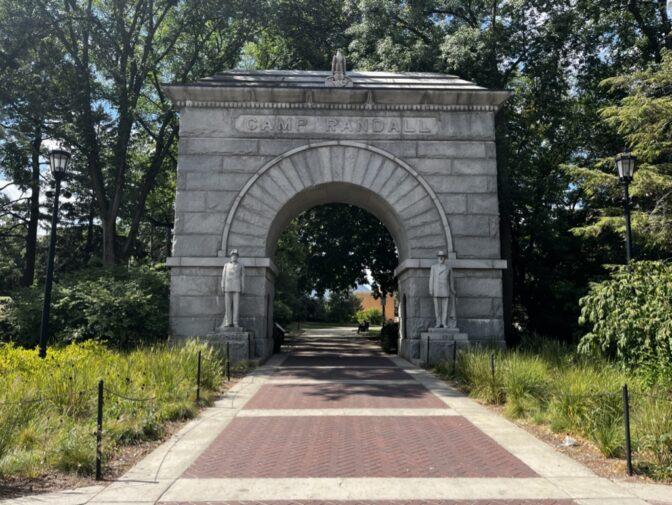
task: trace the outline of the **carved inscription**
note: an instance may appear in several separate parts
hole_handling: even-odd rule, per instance
[[[235,121],[235,128],[239,131],[245,133],[292,134],[298,133],[339,135],[362,134],[398,136],[403,135],[436,135],[439,131],[439,120],[434,117],[410,117],[398,118],[394,117],[328,116],[321,117],[317,116],[263,115],[241,115]]]

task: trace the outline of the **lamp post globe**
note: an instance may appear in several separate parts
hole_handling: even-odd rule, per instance
[[[54,177],[61,177],[65,175],[67,171],[71,157],[71,153],[67,150],[62,148],[56,148],[49,151],[49,162],[52,173]]]
[[[632,256],[632,235],[631,226],[630,207],[629,186],[633,179],[636,168],[637,161],[637,157],[627,150],[617,155],[615,161],[618,173],[619,179],[622,185],[623,189],[624,210],[626,229],[626,263],[630,263]]]
[[[60,188],[61,182],[67,172],[71,157],[71,153],[67,150],[62,148],[56,148],[49,151],[49,163],[55,182],[54,198],[47,263],[44,298],[40,330],[39,349],[39,357],[46,358],[49,329],[49,316],[50,310],[56,240],[56,231],[58,219]]]

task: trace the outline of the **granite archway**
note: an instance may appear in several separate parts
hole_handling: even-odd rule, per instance
[[[287,152],[266,163],[243,187],[234,201],[225,223],[220,254],[225,255],[231,249],[238,249],[243,256],[256,257],[272,257],[277,239],[289,222],[303,211],[315,206],[328,203],[347,203],[361,207],[376,216],[390,231],[399,250],[400,261],[412,258],[432,258],[439,248],[453,254],[453,242],[447,217],[436,195],[426,181],[408,164],[384,150],[361,143],[337,141],[306,145]]]
[[[290,220],[308,208],[327,203],[349,203],[369,211],[387,227],[397,244],[400,262],[396,272],[399,299],[404,301],[400,354],[409,359],[423,361],[423,335],[433,323],[434,311],[428,288],[429,273],[438,249],[448,250],[449,262],[456,273],[457,323],[471,343],[497,344],[503,341],[502,271],[507,263],[501,260],[495,136],[495,113],[510,93],[488,90],[452,75],[418,73],[350,72],[338,79],[328,72],[230,70],[193,83],[164,86],[180,115],[180,136],[172,252],[166,263],[171,269],[170,328],[175,339],[209,335],[215,342],[231,341],[234,359],[266,358],[273,352],[273,299],[276,270],[273,260],[277,239]],[[222,268],[231,249],[238,249],[246,271],[246,287],[240,304],[240,335],[218,334],[223,312],[219,284]],[[440,354],[442,348],[433,346],[431,352]]]

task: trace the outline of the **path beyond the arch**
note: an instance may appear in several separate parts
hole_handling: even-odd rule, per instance
[[[411,505],[621,505],[672,504],[672,487],[625,484],[604,479],[507,421],[450,388],[427,372],[397,358],[384,356],[376,346],[347,329],[314,330],[294,342],[288,354],[275,356],[265,365],[237,384],[228,394],[128,472],[122,479],[105,487],[60,494],[60,498],[38,500],[42,503],[76,504],[91,503],[187,505],[291,505],[300,504],[381,505],[386,504]],[[33,503],[28,497],[15,503]]]

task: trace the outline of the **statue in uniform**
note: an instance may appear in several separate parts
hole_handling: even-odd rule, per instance
[[[238,262],[239,256],[238,251],[234,249],[230,253],[230,261],[225,264],[223,268],[220,287],[225,299],[225,317],[220,329],[224,329],[227,327],[239,327],[239,313],[240,295],[244,290],[245,270],[243,265]]]
[[[445,251],[439,251],[437,255],[438,257],[438,263],[431,266],[429,284],[429,294],[433,297],[436,322],[436,328],[456,328],[455,293],[454,281],[452,267],[446,263],[447,257]]]

